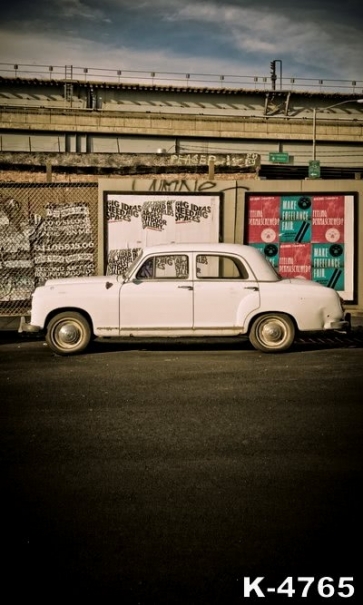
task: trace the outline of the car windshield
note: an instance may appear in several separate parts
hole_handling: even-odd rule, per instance
[[[139,261],[142,255],[143,251],[142,248],[137,256],[131,263],[128,267],[126,271],[123,275],[123,279],[126,280],[128,279],[132,272],[133,272],[134,268]]]

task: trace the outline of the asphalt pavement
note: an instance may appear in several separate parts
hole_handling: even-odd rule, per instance
[[[239,605],[246,603],[272,603],[354,605],[363,603],[363,582],[359,551],[362,540],[362,431],[363,346],[298,345],[285,355],[265,355],[238,341],[224,345],[188,343],[127,344],[93,343],[88,353],[70,358],[51,355],[42,341],[1,343],[0,350],[0,484],[2,511],[2,549],[1,586],[5,604],[35,602],[39,605],[94,602],[109,605]]]

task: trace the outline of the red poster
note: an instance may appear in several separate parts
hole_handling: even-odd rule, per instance
[[[311,279],[311,247],[310,243],[301,244],[291,243],[280,243],[279,272],[284,278],[300,278]]]
[[[344,196],[313,196],[312,222],[311,241],[314,243],[344,243]]]
[[[247,230],[247,241],[250,243],[268,243],[277,242],[279,237],[280,207],[280,197],[274,196],[250,196],[249,201],[248,221]]]

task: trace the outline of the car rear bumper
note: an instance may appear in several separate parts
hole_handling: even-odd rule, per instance
[[[344,319],[328,322],[323,328],[328,329],[342,331],[350,331],[351,327],[351,315],[350,313],[346,313],[343,318]]]

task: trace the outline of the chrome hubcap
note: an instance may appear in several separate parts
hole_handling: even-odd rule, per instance
[[[262,327],[261,334],[262,338],[265,342],[272,343],[276,343],[281,341],[284,337],[285,333],[281,325],[277,322],[269,322]]]
[[[80,337],[81,333],[77,326],[73,324],[67,323],[68,324],[63,324],[60,328],[58,332],[58,338],[61,343],[69,345],[77,343]]]

